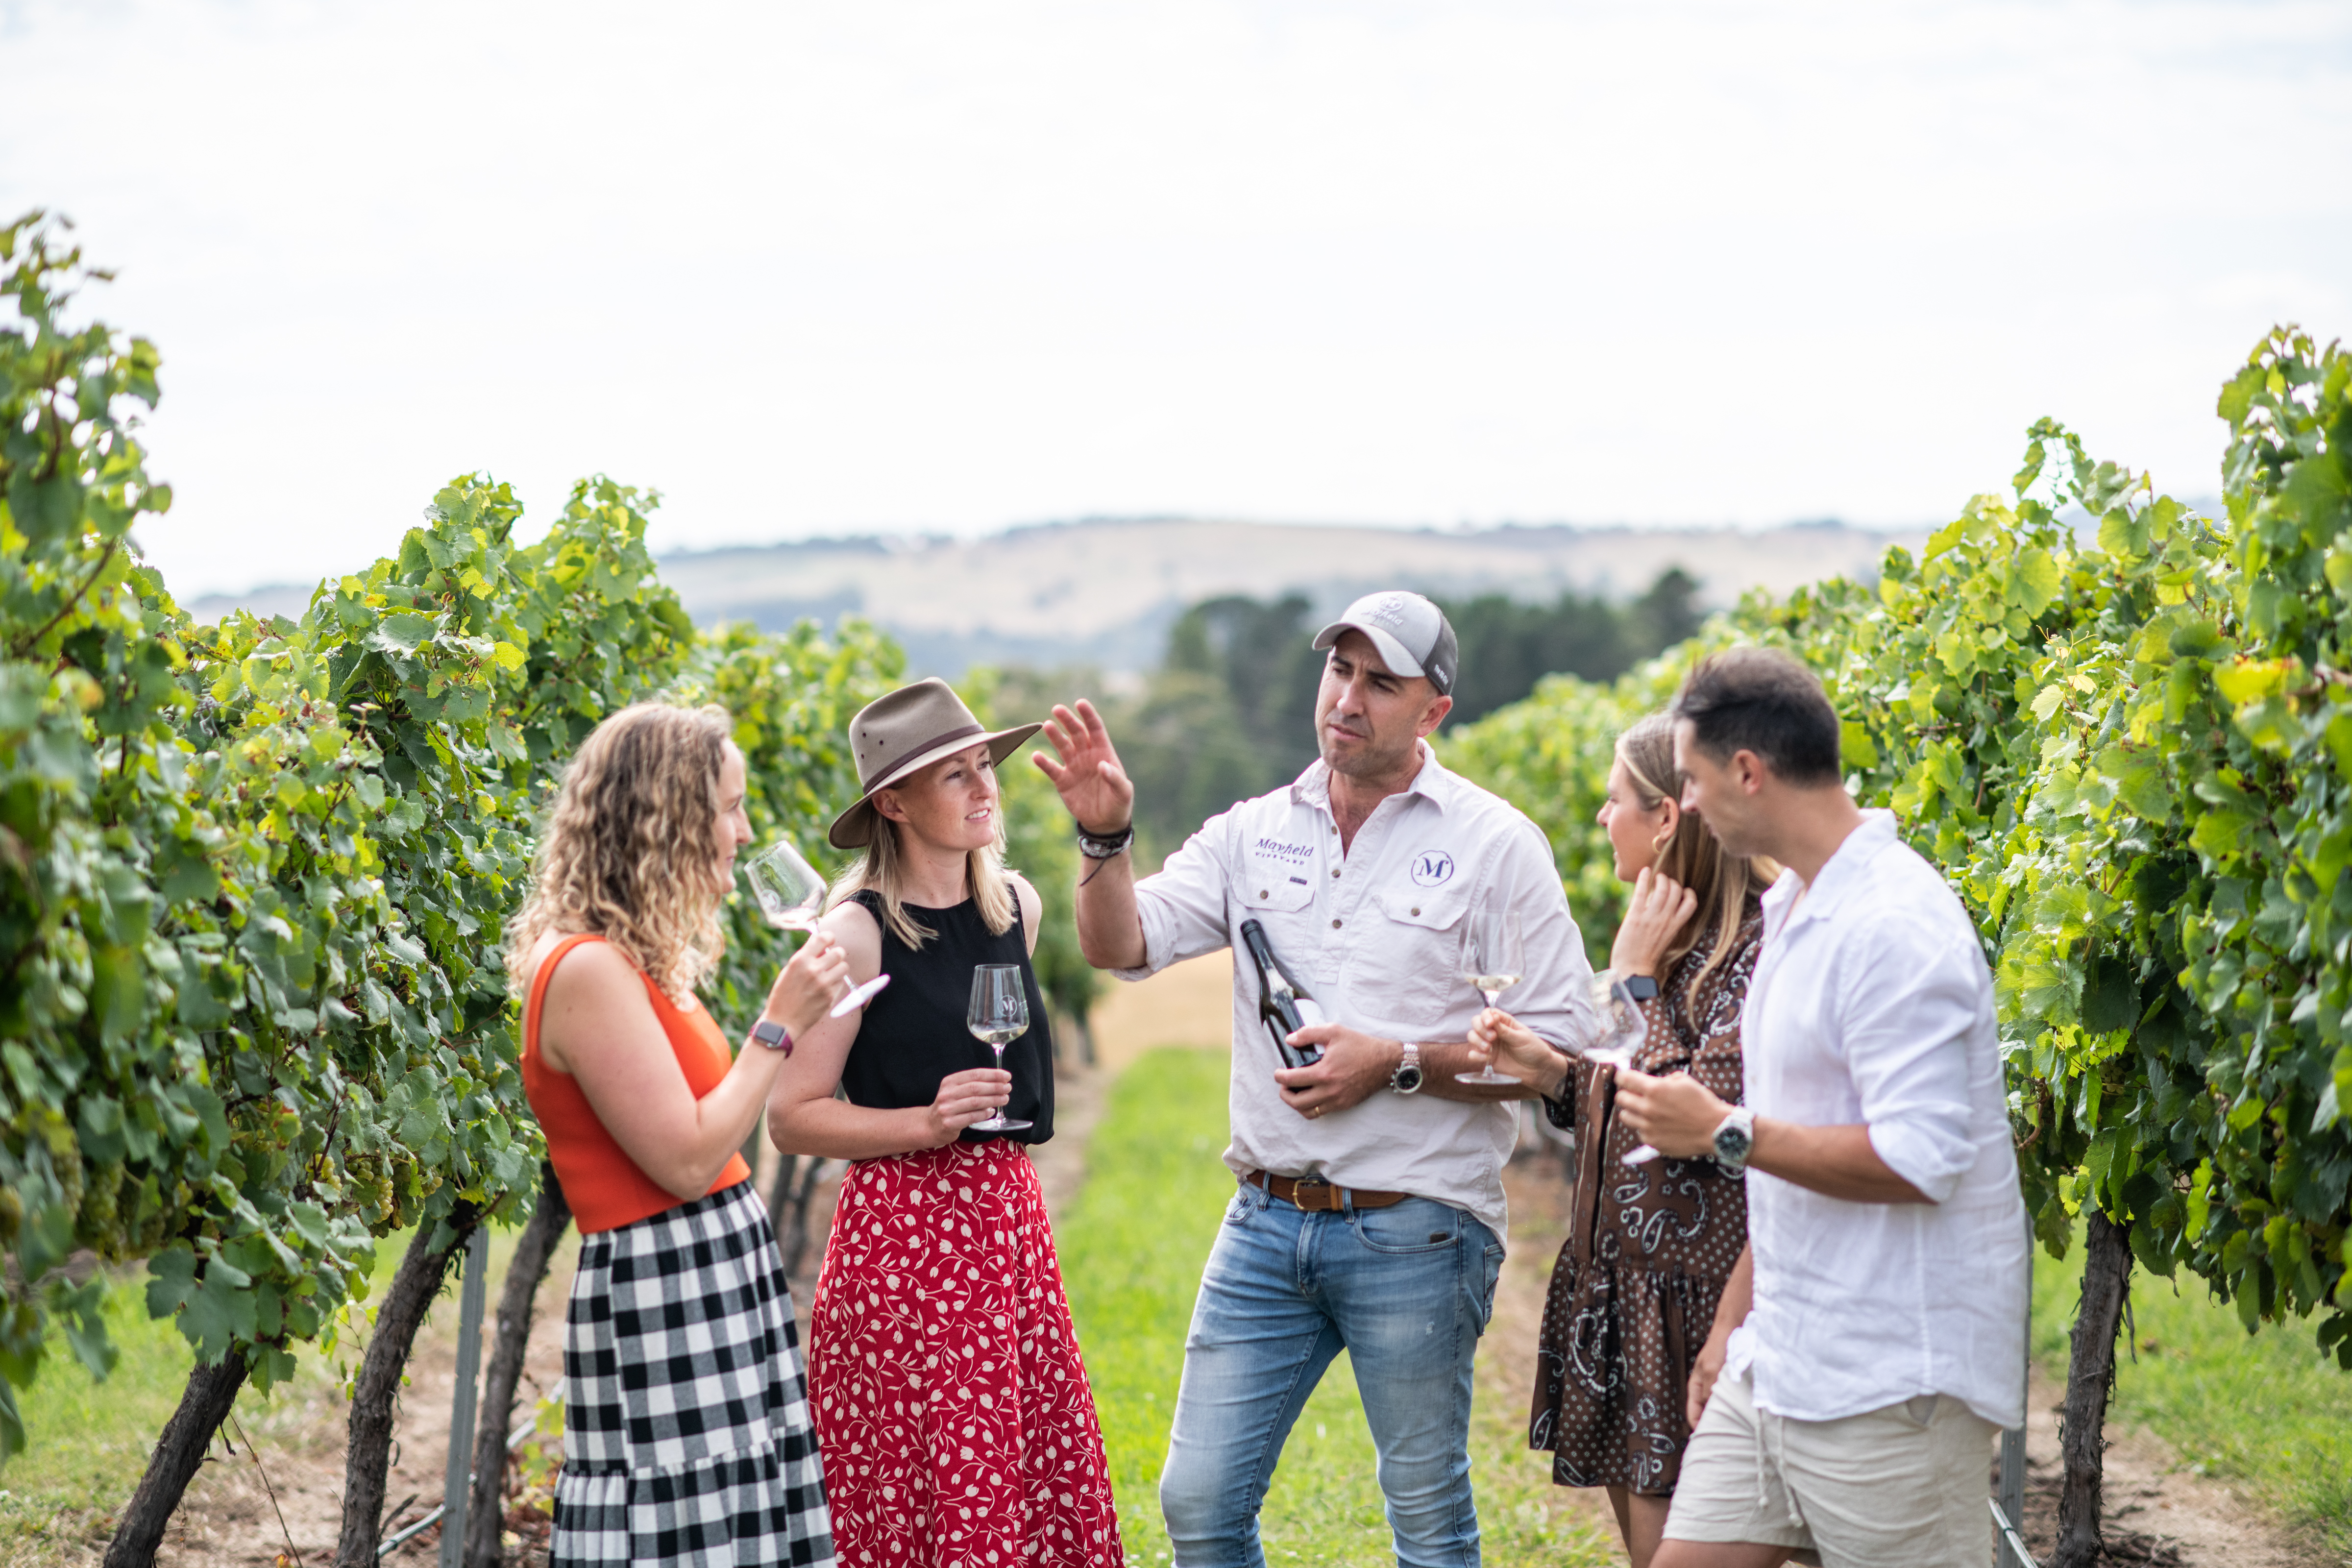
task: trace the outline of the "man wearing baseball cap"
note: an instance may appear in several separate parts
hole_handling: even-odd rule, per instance
[[[1456,1081],[1481,996],[1459,977],[1465,916],[1482,907],[1517,911],[1524,931],[1525,976],[1512,994],[1513,1015],[1557,1045],[1577,1037],[1590,970],[1544,837],[1521,812],[1442,766],[1426,742],[1449,711],[1458,663],[1455,635],[1436,605],[1415,594],[1385,591],[1361,597],[1314,640],[1328,655],[1314,715],[1320,758],[1291,784],[1213,817],[1153,876],[1136,881],[1129,858],[1134,790],[1092,705],[1056,708],[1045,731],[1060,760],[1037,757],[1076,821],[1083,856],[1076,919],[1087,960],[1133,981],[1187,958],[1242,944],[1244,922],[1261,926],[1281,964],[1329,1019],[1288,1037],[1323,1053],[1312,1065],[1286,1068],[1261,1018],[1255,964],[1236,963],[1229,1164],[1239,1183],[1200,1288],[1160,1495],[1178,1568],[1263,1564],[1255,1517],[1290,1426],[1333,1357],[1349,1351],[1371,1433],[1401,1564],[1476,1564],[1479,1539],[1466,1449],[1474,1346],[1488,1318],[1507,1224],[1499,1171],[1515,1141],[1517,1085],[1496,1090]]]

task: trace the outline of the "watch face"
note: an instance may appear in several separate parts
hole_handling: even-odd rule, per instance
[[[1717,1133],[1715,1141],[1717,1154],[1722,1157],[1736,1160],[1743,1160],[1750,1150],[1752,1140],[1747,1132],[1735,1125],[1723,1128]]]
[[[1405,1066],[1397,1069],[1391,1086],[1401,1092],[1414,1092],[1421,1087],[1423,1082],[1423,1070],[1417,1066]]]

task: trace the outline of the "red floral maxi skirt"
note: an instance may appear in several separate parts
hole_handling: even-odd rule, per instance
[[[1078,1352],[1036,1173],[1021,1146],[999,1139],[855,1163],[845,1177],[812,1307],[809,1359],[811,1395],[838,1561],[848,1568],[1037,1564],[1118,1568],[1123,1558],[1097,1416]]]

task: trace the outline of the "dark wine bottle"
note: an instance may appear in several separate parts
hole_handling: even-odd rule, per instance
[[[1324,1014],[1306,987],[1296,981],[1276,953],[1260,921],[1254,919],[1244,921],[1240,927],[1243,942],[1256,969],[1260,991],[1259,1013],[1285,1068],[1311,1066],[1324,1053],[1321,1045],[1292,1046],[1286,1037],[1298,1029],[1326,1021]]]

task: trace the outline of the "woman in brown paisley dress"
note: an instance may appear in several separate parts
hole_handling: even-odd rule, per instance
[[[1744,1178],[1706,1159],[1622,1163],[1639,1139],[1614,1116],[1614,1068],[1563,1057],[1503,1013],[1482,1014],[1472,1040],[1493,1047],[1501,1067],[1541,1090],[1549,1120],[1579,1133],[1570,1228],[1552,1276],[1539,1343],[1529,1446],[1552,1451],[1558,1485],[1607,1488],[1634,1568],[1646,1568],[1660,1542],[1687,1435],[1685,1392],[1691,1365],[1707,1337],[1719,1296],[1747,1239]],[[1600,818],[1614,847],[1616,876],[1635,885],[1611,955],[1618,975],[1654,977],[1658,994],[1642,1004],[1649,1033],[1636,1062],[1644,1073],[1688,1072],[1729,1102],[1743,1097],[1738,1014],[1760,941],[1760,897],[1779,868],[1725,856],[1699,818],[1682,813],[1669,720],[1659,714],[1641,721],[1619,741]]]

